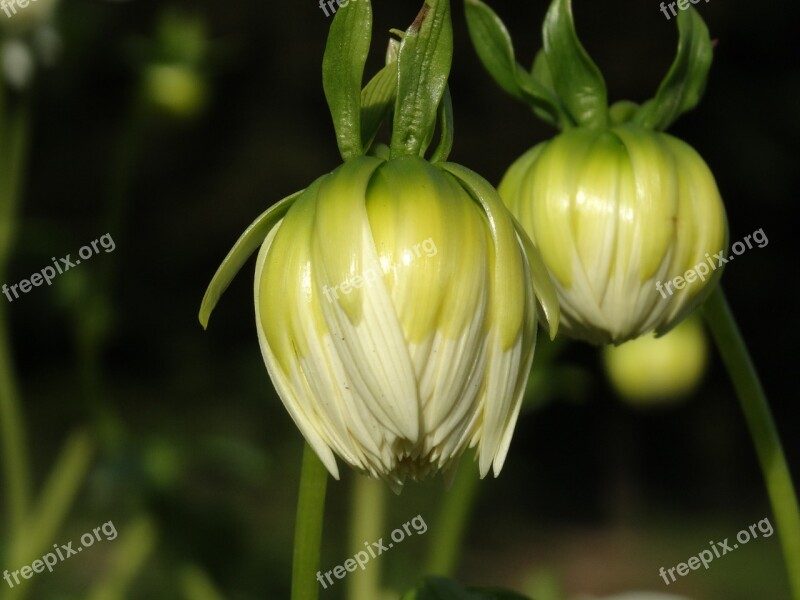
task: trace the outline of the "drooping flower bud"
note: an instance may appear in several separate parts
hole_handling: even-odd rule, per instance
[[[535,303],[527,259],[514,224],[499,203],[494,206],[477,204],[456,176],[413,156],[386,161],[365,157],[350,161],[303,193],[265,240],[257,262],[255,292],[258,333],[267,368],[288,412],[331,473],[338,476],[334,453],[360,471],[401,484],[406,477],[417,479],[452,465],[468,446],[477,446],[482,476],[493,466],[496,474],[503,465],[532,360],[536,323]]]
[[[575,337],[595,343],[620,343],[654,330],[660,333],[668,331],[701,301],[717,280],[722,270],[705,268],[705,274],[676,290],[671,279],[707,262],[708,257],[722,250],[727,242],[726,214],[715,181],[704,161],[689,145],[669,135],[629,123],[599,130],[574,128],[532,149],[510,168],[498,190],[540,251],[557,289],[562,310],[562,330]]]
[[[718,280],[722,269],[703,267],[704,273],[685,283],[680,276],[707,262],[727,244],[727,220],[715,179],[703,159],[687,143],[662,132],[682,113],[694,107],[700,99],[713,55],[706,27],[694,8],[681,13],[679,54],[654,99],[639,106],[624,100],[609,108],[603,76],[578,41],[573,22],[570,0],[553,0],[543,27],[544,46],[529,73],[516,62],[509,35],[499,18],[481,0],[466,0],[468,25],[479,56],[498,84],[517,98],[529,103],[536,114],[564,132],[532,149],[511,165],[498,190],[540,251],[557,290],[562,312],[562,332],[595,344],[621,343],[652,331],[662,335],[678,323],[709,294]]]
[[[452,142],[452,110],[446,84],[452,52],[452,34],[448,1],[431,0],[387,56],[388,65],[361,91],[361,81],[371,25],[370,1],[360,0],[341,7],[334,19],[324,61],[323,79],[344,164],[269,210],[245,232],[218,271],[204,299],[200,318],[204,326],[219,296],[252,251],[260,245],[254,288],[257,330],[265,364],[279,396],[300,431],[334,478],[340,476],[335,456],[362,473],[384,479],[397,491],[407,478],[420,479],[434,472],[452,473],[465,449],[475,447],[481,475],[500,472],[508,450],[532,363],[539,306],[554,333],[558,319],[558,299],[538,253],[490,184],[468,169],[446,161]],[[391,147],[373,145],[375,134],[388,116],[393,115]],[[429,162],[424,157],[438,123],[442,138]]]

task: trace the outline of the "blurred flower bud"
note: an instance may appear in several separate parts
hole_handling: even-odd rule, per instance
[[[191,118],[199,115],[206,106],[208,95],[207,79],[204,71],[208,50],[207,32],[204,22],[199,18],[168,10],[161,16],[157,28],[155,40],[148,43],[147,59],[142,68],[141,85],[141,93],[146,103],[157,112],[180,118]]]
[[[703,326],[696,317],[690,317],[662,338],[644,336],[616,347],[610,346],[603,347],[603,359],[609,379],[622,398],[633,404],[648,404],[673,401],[684,397],[693,391],[700,381],[707,365],[708,344]]]
[[[143,79],[144,94],[156,109],[179,117],[193,117],[200,113],[205,105],[207,94],[205,81],[193,70],[179,65],[151,65],[145,68]]]
[[[32,0],[24,7],[8,1],[0,2],[0,61],[4,80],[13,90],[22,90],[30,85],[36,72],[36,65],[51,66],[56,62],[61,50],[61,39],[51,23],[58,0]]]

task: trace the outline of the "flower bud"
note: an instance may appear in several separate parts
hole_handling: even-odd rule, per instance
[[[508,449],[532,361],[536,327],[536,308],[529,263],[514,222],[496,194],[482,197],[468,192],[462,176],[466,169],[447,163],[435,166],[418,157],[406,156],[388,160],[362,156],[351,160],[307,188],[267,236],[259,253],[255,281],[255,306],[259,340],[269,374],[289,414],[332,475],[339,478],[334,454],[359,471],[386,480],[397,490],[408,476],[417,480],[435,471],[451,469],[467,447],[477,446],[481,474],[500,471]]]
[[[690,316],[662,338],[643,336],[619,346],[607,346],[603,348],[603,359],[609,379],[623,400],[635,405],[647,405],[669,403],[683,398],[694,390],[700,381],[707,365],[708,347],[704,331],[699,319]]]
[[[498,191],[522,224],[541,253],[557,291],[562,311],[561,327],[568,335],[597,344],[612,342],[618,344],[654,330],[660,335],[669,330],[702,301],[715,285],[722,269],[710,258],[727,244],[727,222],[723,204],[713,176],[702,158],[689,145],[670,135],[629,123],[603,128],[573,128],[530,150],[509,169]],[[702,263],[712,266],[705,275],[678,288],[672,281]]]

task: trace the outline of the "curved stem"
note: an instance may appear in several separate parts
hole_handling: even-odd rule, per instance
[[[362,475],[355,475],[354,484],[350,521],[350,547],[354,554],[360,551],[364,551],[364,542],[369,543],[380,538],[384,521],[385,507],[385,482],[378,480],[374,480]],[[352,574],[347,580],[347,592],[346,596],[352,600],[361,600],[366,598],[377,599],[381,597],[381,561],[375,561],[369,568]]]
[[[435,534],[431,542],[427,563],[426,573],[433,575],[452,576],[456,567],[467,524],[477,497],[480,480],[473,464],[471,453],[463,457],[455,481],[451,489],[446,492],[441,504],[436,522]]]
[[[800,509],[788,466],[774,421],[762,386],[736,322],[722,290],[718,287],[704,305],[704,313],[738,396],[760,463],[779,533],[788,570],[794,600],[800,600]]]
[[[292,600],[317,600],[319,592],[319,583],[315,577],[319,567],[324,515],[325,499],[328,475],[327,471],[315,453],[308,444],[305,444],[303,457],[296,518],[293,561],[292,584]]]

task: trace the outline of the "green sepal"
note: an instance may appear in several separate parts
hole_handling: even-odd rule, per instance
[[[612,126],[621,125],[634,119],[640,109],[640,105],[634,102],[626,100],[622,100],[613,104],[609,109],[609,118]]]
[[[554,89],[574,121],[581,126],[600,128],[607,126],[607,92],[605,83],[601,72],[580,43],[575,29],[570,0],[553,0],[545,18],[543,29],[544,50]]]
[[[266,238],[271,229],[284,217],[295,201],[305,190],[301,190],[275,204],[257,218],[241,235],[218,268],[207,289],[201,304],[199,319],[204,329],[207,328],[210,316],[220,298],[238,272],[249,258],[256,251]]]
[[[456,582],[447,578],[438,576],[430,576],[425,578],[414,588],[403,595],[401,600],[531,600],[515,592],[496,589],[465,588]]]
[[[454,139],[454,121],[452,100],[448,84],[445,89],[444,95],[440,104],[439,113],[440,142],[430,159],[431,163],[443,162],[447,160],[452,150]]]
[[[560,305],[555,287],[540,252],[533,243],[518,220],[512,215],[516,229],[526,251],[535,293],[539,306],[541,315],[546,323],[550,339],[554,340],[557,334],[560,321]]]
[[[487,5],[480,0],[465,0],[465,11],[469,34],[480,60],[488,72],[501,88],[514,97],[530,104],[535,113],[545,121],[557,127],[567,126],[569,120],[559,107],[559,102],[552,90],[552,85],[548,87],[534,75],[528,74],[516,60],[512,41],[505,25],[496,13]]]
[[[689,6],[689,10],[681,11],[678,17],[679,40],[677,55],[668,73],[662,82],[655,97],[643,104],[634,118],[635,122],[647,128],[661,131],[665,130],[684,113],[694,108],[702,98],[713,58],[713,49],[708,30],[702,18],[696,9]]]
[[[396,41],[392,40],[387,51],[387,63],[370,81],[361,93],[361,127],[363,148],[369,150],[382,123],[389,115],[396,100],[397,84],[397,53],[392,49],[398,45]]]
[[[439,108],[446,87],[452,61],[453,47],[453,34],[449,0],[427,0],[414,22],[405,33],[401,42],[398,57],[398,90],[395,111],[391,147],[393,157],[403,155],[424,156],[433,138]]]
[[[340,8],[333,19],[323,59],[323,87],[333,120],[338,145],[341,156],[345,160],[364,154],[361,131],[361,98],[364,69],[370,45],[372,28],[372,12],[370,0],[351,0],[348,4]]]

